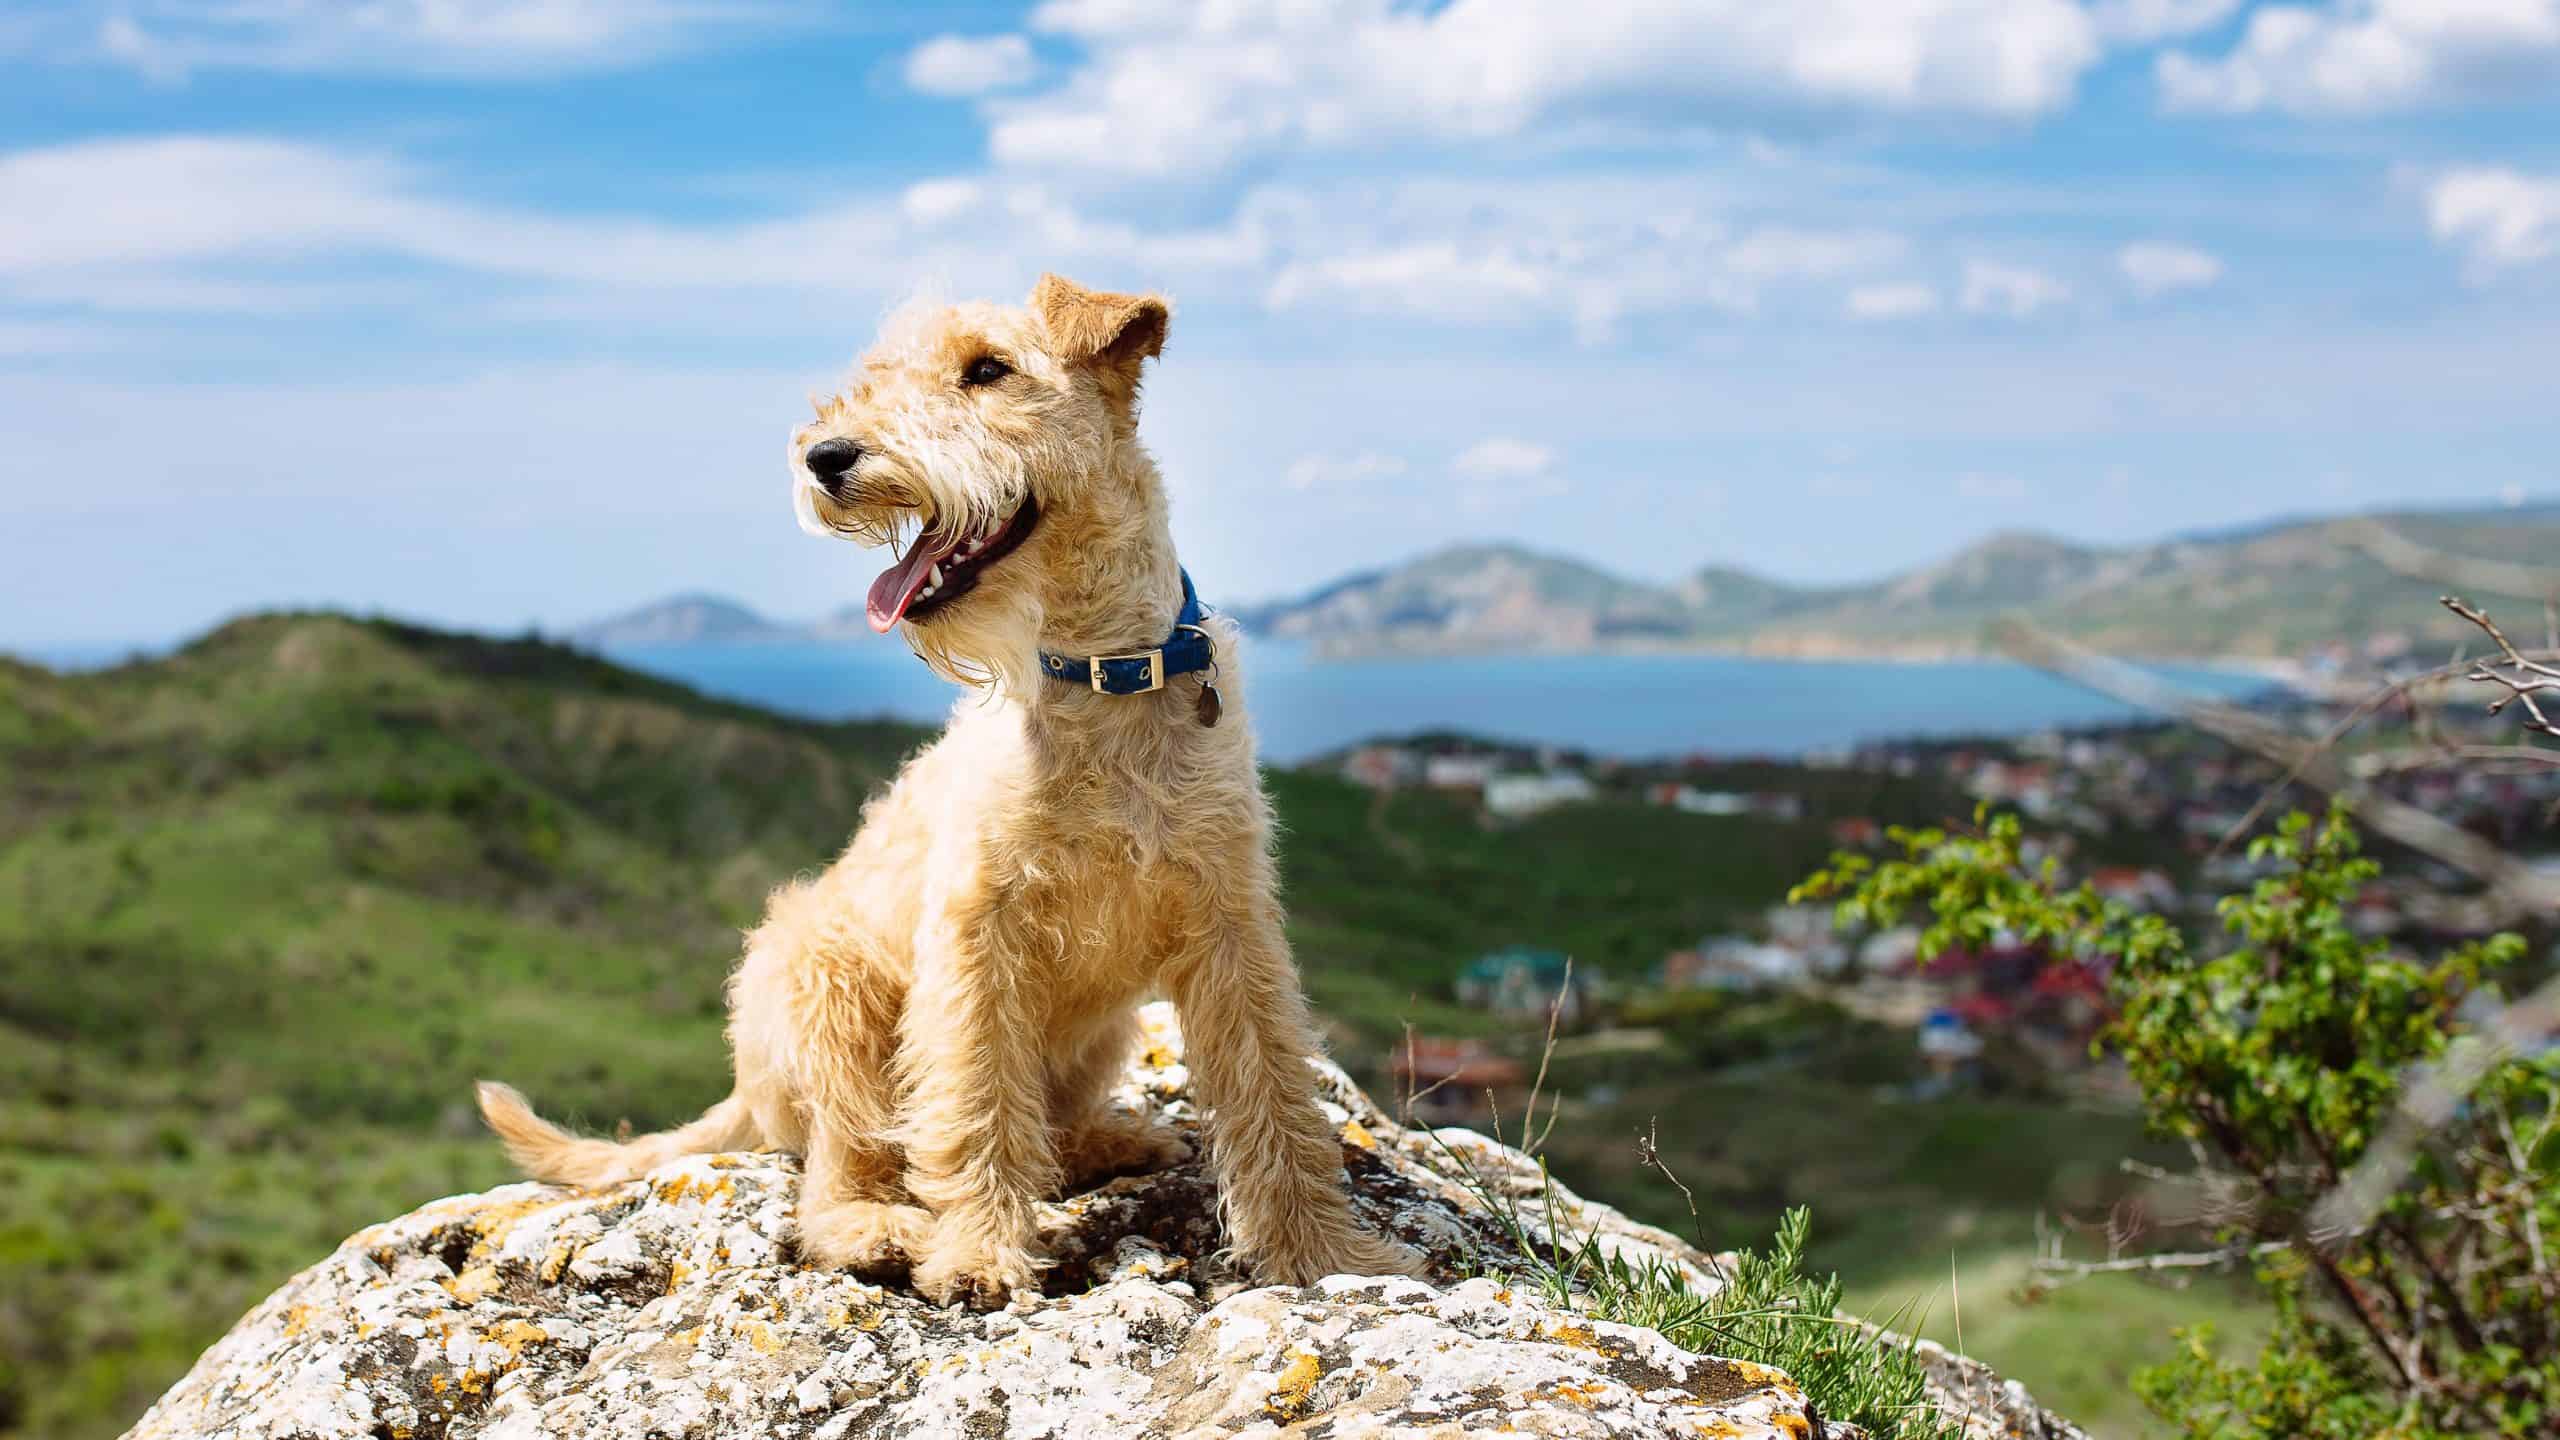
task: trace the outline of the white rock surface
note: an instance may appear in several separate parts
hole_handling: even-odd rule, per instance
[[[1337,1069],[1320,1064],[1360,1214],[1428,1254],[1432,1281],[1336,1277],[1311,1288],[1246,1288],[1219,1268],[1211,1183],[1198,1160],[1160,1173],[1116,1178],[1048,1208],[1044,1229],[1056,1259],[1045,1290],[990,1315],[935,1308],[889,1282],[804,1266],[792,1246],[797,1161],[777,1154],[695,1156],[616,1189],[583,1192],[526,1183],[441,1201],[355,1236],[247,1315],[129,1434],[226,1440],[534,1440],[538,1437],[1100,1437],[1464,1435],[1818,1437],[1827,1429],[1788,1377],[1768,1368],[1681,1351],[1655,1332],[1586,1319],[1486,1274],[1516,1254],[1501,1225],[1465,1192],[1444,1143],[1542,1224],[1545,1191],[1526,1157],[1465,1132],[1409,1133],[1390,1123]],[[1122,1088],[1120,1101],[1197,1137],[1171,1010],[1149,1008],[1150,1045]],[[1698,1286],[1712,1285],[1706,1257],[1672,1236],[1555,1188],[1558,1221],[1624,1252],[1680,1265]],[[1947,1357],[1950,1384],[1972,1392],[1977,1435],[2065,1436],[2073,1433],[1969,1362]]]

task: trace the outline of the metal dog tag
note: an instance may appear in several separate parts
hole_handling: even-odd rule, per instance
[[[1215,684],[1204,678],[1201,683],[1195,706],[1195,713],[1199,723],[1205,728],[1216,726],[1222,714],[1222,701]]]

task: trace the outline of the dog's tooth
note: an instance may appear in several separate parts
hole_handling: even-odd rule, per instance
[[[944,578],[944,573],[939,563],[935,563],[930,569],[928,594],[933,587],[938,587]]]

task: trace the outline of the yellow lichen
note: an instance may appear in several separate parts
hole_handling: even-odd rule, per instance
[[[551,1336],[538,1326],[519,1318],[501,1323],[488,1331],[486,1338],[505,1349],[511,1361],[519,1359],[526,1346],[550,1343]]]
[[[1374,1135],[1355,1118],[1346,1122],[1341,1133],[1344,1140],[1360,1149],[1375,1151],[1378,1143]]]
[[[471,1264],[460,1274],[442,1282],[443,1287],[457,1300],[467,1304],[476,1303],[498,1289],[501,1283],[494,1267],[486,1262]]]
[[[1599,1384],[1558,1381],[1531,1391],[1524,1398],[1532,1403],[1549,1400],[1565,1402],[1585,1409],[1595,1409],[1608,1393],[1607,1388]]]
[[[289,1308],[282,1334],[286,1338],[292,1338],[301,1334],[308,1326],[311,1316],[310,1306],[297,1304]]]
[[[1263,1404],[1267,1412],[1284,1421],[1295,1421],[1307,1418],[1315,1408],[1314,1391],[1323,1374],[1321,1362],[1313,1355],[1300,1351],[1292,1351],[1287,1363],[1275,1381],[1273,1391]]]
[[[476,1240],[471,1251],[473,1257],[486,1256],[503,1244],[507,1236],[518,1223],[530,1216],[567,1202],[565,1197],[550,1192],[529,1198],[485,1206],[473,1212],[467,1223]]]
[[[1614,1356],[1615,1353],[1602,1345],[1595,1331],[1589,1327],[1559,1320],[1550,1322],[1542,1331],[1547,1337],[1566,1345],[1606,1356]]]

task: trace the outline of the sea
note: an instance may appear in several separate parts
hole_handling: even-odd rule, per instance
[[[1250,710],[1265,759],[1288,765],[1373,738],[1442,729],[1634,759],[1686,755],[1800,757],[1876,740],[1949,735],[2011,735],[2124,721],[2141,712],[2028,667],[2000,661],[1866,662],[1684,654],[1477,655],[1346,659],[1322,657],[1299,643],[1264,640],[1249,648]],[[614,649],[609,658],[729,698],[812,718],[894,717],[931,723],[946,717],[958,692],[893,641]],[[2276,688],[2267,676],[2246,670],[2168,666],[2153,672],[2203,696],[2243,701]]]

